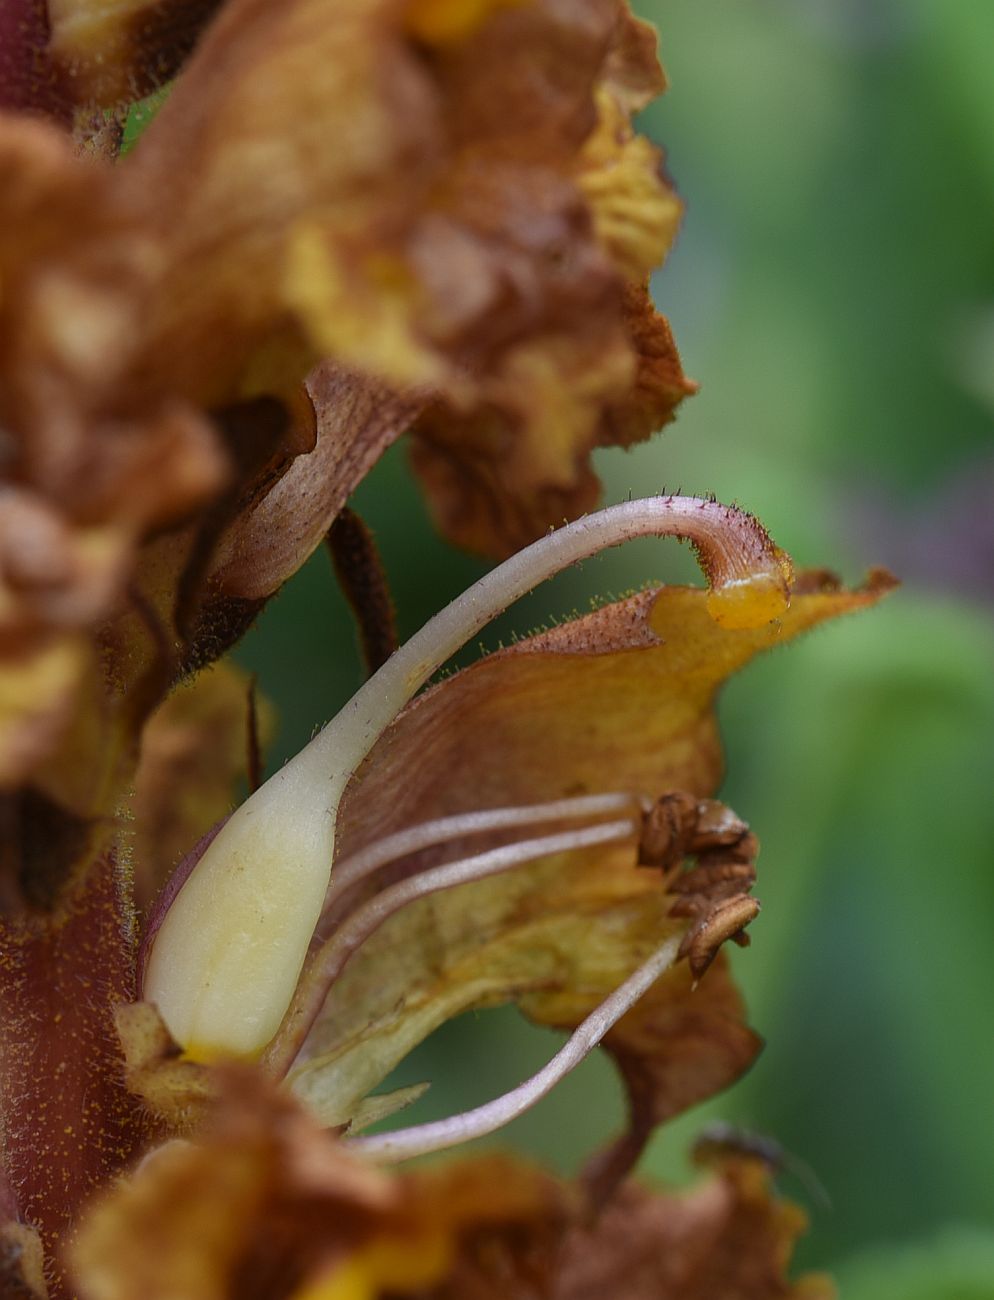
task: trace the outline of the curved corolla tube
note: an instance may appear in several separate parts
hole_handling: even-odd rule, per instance
[[[291,1000],[329,884],[338,807],[349,778],[407,701],[446,660],[504,609],[542,581],[575,562],[638,536],[676,536],[691,541],[710,584],[709,613],[728,627],[758,627],[783,613],[789,598],[790,562],[751,515],[699,498],[659,497],[612,506],[553,532],[497,567],[441,611],[387,661],[318,735],[232,815],[206,849],[162,919],[151,946],[144,977],[144,998],[155,1003],[175,1040],[194,1058],[256,1057],[273,1037]]]

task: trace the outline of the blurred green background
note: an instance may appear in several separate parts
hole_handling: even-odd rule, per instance
[[[831,565],[855,582],[870,563],[889,563],[906,583],[880,610],[827,629],[757,665],[727,690],[722,707],[730,765],[723,796],[756,827],[763,842],[759,894],[765,905],[750,949],[734,959],[767,1050],[742,1084],[657,1137],[645,1169],[668,1180],[686,1178],[685,1147],[706,1120],[720,1117],[773,1136],[814,1169],[832,1197],[832,1211],[816,1207],[801,1263],[836,1268],[853,1299],[994,1297],[994,930],[994,446],[990,440],[994,371],[994,3],[982,0],[645,0],[640,11],[658,25],[672,89],[642,123],[662,144],[687,209],[684,231],[655,288],[701,393],[651,447],[599,456],[609,502],[666,488],[712,492],[753,509],[800,564]],[[282,728],[270,762],[277,765],[347,698],[361,678],[347,614],[320,554],[274,603],[239,652],[280,707]],[[431,1077],[434,1086],[409,1118],[430,1118],[486,1099],[531,1073],[552,1053],[555,1039],[502,1010],[465,1018],[437,1034],[399,1070],[396,1083]],[[396,447],[357,494],[355,505],[378,533],[406,635],[483,569],[436,540]],[[609,1064],[594,1059],[504,1137],[567,1170],[621,1123],[621,1100]],[[506,626],[522,629],[648,578],[687,579],[694,571],[679,548],[643,544],[586,565],[517,607]],[[804,1186],[785,1174],[783,1190],[810,1202]]]

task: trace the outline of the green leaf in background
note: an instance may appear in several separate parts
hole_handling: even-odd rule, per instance
[[[839,1271],[840,1295],[846,1300],[990,1300],[994,1293],[994,1231],[950,1226],[926,1241],[905,1246],[884,1247],[866,1252],[847,1262]]]
[[[813,636],[793,654],[774,657],[733,687],[724,715],[731,748],[727,796],[762,829],[758,893],[766,907],[754,930],[754,949],[737,961],[755,1021],[769,1039],[766,1051],[747,1082],[727,1098],[724,1113],[773,1134],[815,1168],[836,1203],[835,1215],[819,1216],[809,1255],[823,1264],[855,1242],[919,1232],[951,1215],[994,1217],[994,1132],[986,1119],[994,1089],[994,1042],[986,1029],[994,891],[994,802],[990,797],[991,737],[994,733],[994,619],[953,602],[902,592],[873,616]]]
[[[927,64],[928,88],[947,103],[952,125],[966,147],[972,151],[978,168],[986,177],[994,201],[994,84],[991,72],[991,51],[994,47],[994,7],[986,0],[913,0],[912,7],[926,31],[931,55]]]

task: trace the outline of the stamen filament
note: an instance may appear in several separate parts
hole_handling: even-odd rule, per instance
[[[385,865],[425,849],[453,840],[491,832],[559,821],[571,821],[641,809],[641,801],[634,795],[623,793],[606,793],[573,797],[538,804],[478,810],[420,823],[378,840],[335,863],[323,913],[344,891]]]
[[[492,571],[432,619],[381,667],[319,735],[236,811],[217,834],[161,919],[145,968],[144,997],[156,1003],[172,1034],[191,1056],[208,1060],[223,1054],[255,1058],[274,1035],[291,1000],[322,909],[330,879],[338,806],[350,777],[409,699],[447,659],[507,606],[548,577],[604,549],[641,536],[677,536],[692,541],[710,584],[709,611],[718,622],[730,627],[760,626],[781,614],[788,603],[790,563],[752,516],[700,498],[660,497],[617,505],[568,525],[531,545]]]
[[[514,1089],[496,1099],[476,1108],[444,1119],[386,1133],[345,1139],[352,1151],[379,1161],[400,1161],[442,1150],[492,1133],[522,1114],[545,1096],[586,1057],[610,1030],[677,959],[681,936],[674,936],[669,939],[576,1028],[565,1044],[542,1070]]]
[[[503,872],[546,856],[637,838],[641,826],[636,821],[625,819],[515,842],[421,872],[389,886],[354,911],[322,947],[304,972],[281,1028],[263,1056],[264,1067],[280,1078],[289,1070],[334,983],[353,954],[369,936],[402,907],[419,898]]]

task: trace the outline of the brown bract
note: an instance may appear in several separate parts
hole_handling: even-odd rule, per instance
[[[56,906],[61,886],[107,845],[145,716],[182,672],[217,658],[319,543],[347,495],[383,450],[427,409],[416,456],[437,514],[453,537],[497,554],[590,505],[597,489],[586,459],[593,445],[643,438],[688,390],[665,325],[645,296],[645,279],[672,239],[678,210],[653,148],[632,134],[628,116],[663,87],[651,33],[617,0],[458,5],[400,0],[229,0],[201,40],[137,150],[114,166],[74,154],[68,135],[20,116],[0,117],[0,421],[4,434],[0,512],[0,655],[7,670],[0,706],[0,783],[12,839],[3,873],[5,905]],[[178,66],[213,6],[207,3],[95,5],[54,2],[11,11],[21,44],[0,71],[7,90],[61,64],[72,69],[79,102],[112,104],[130,86],[137,93]],[[26,797],[75,822],[81,852],[70,858],[43,838]],[[464,500],[481,513],[479,526],[458,521]],[[44,886],[33,879],[39,854],[49,860]]]
[[[665,1196],[628,1183],[596,1217],[580,1192],[527,1165],[502,1157],[486,1157],[401,1175],[377,1172],[350,1156],[289,1099],[272,1093],[245,1074],[227,1076],[212,1124],[196,1142],[172,1142],[151,1154],[131,1178],[91,1208],[71,1252],[73,1278],[84,1300],[292,1300],[373,1300],[404,1296],[435,1300],[569,1300],[608,1296],[630,1300],[831,1300],[831,1287],[814,1277],[792,1285],[787,1277],[790,1252],[806,1221],[800,1211],[771,1197],[767,1172],[760,1163],[730,1159],[717,1175],[689,1193]]]

